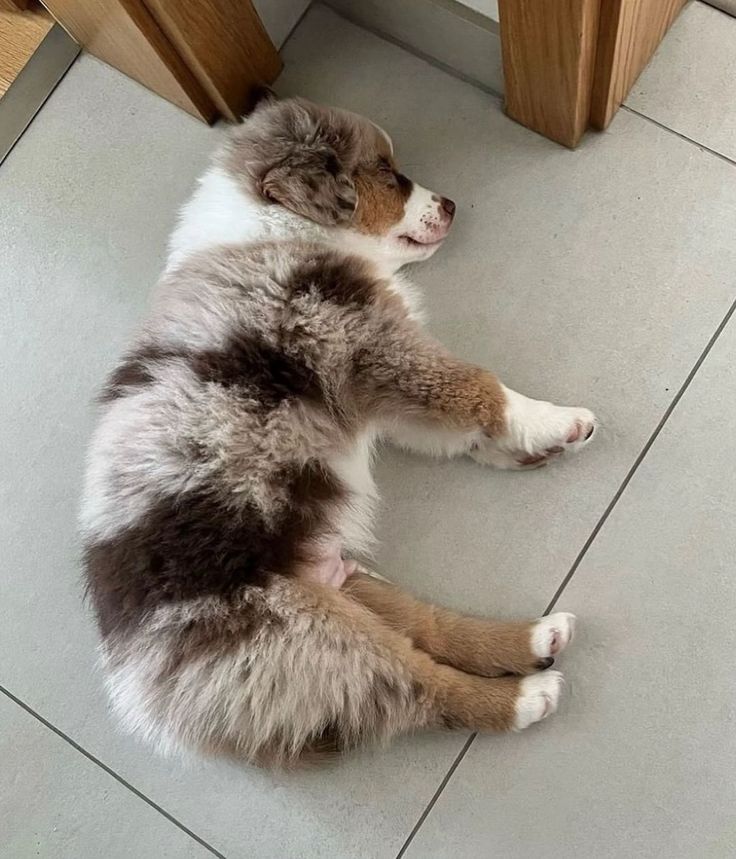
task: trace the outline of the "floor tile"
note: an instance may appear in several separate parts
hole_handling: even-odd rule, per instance
[[[649,66],[634,85],[626,101],[627,105],[672,129],[736,161],[736,19],[710,6],[695,0],[685,8],[660,46]]]
[[[736,546],[733,518],[736,500],[732,454],[718,429],[736,422],[736,404],[728,393],[736,389],[736,326],[732,321],[681,401],[563,595],[558,607],[575,612],[581,621],[572,650],[560,660],[570,681],[566,700],[555,718],[516,737],[476,740],[407,853],[407,859],[428,859],[451,856],[576,857],[671,859],[725,859],[736,855],[736,782],[736,696],[732,655],[736,649],[734,557]]]
[[[134,857],[162,859],[211,859],[213,854],[56,735],[4,695],[0,694],[0,819],[2,823],[0,854],[1,859],[29,859],[36,856],[51,859],[130,859]]]
[[[631,114],[619,114],[610,131],[571,153],[506,120],[496,100],[316,7],[287,44],[281,88],[368,113],[391,130],[407,173],[459,201],[458,223],[444,253],[415,273],[425,291],[433,331],[461,355],[497,369],[508,383],[533,395],[591,406],[606,422],[596,447],[563,467],[522,475],[495,474],[466,463],[434,463],[387,450],[378,469],[385,500],[380,525],[382,571],[429,597],[479,612],[536,614],[542,609],[734,297],[736,177],[730,166]],[[95,635],[81,602],[74,513],[91,413],[84,406],[140,317],[174,216],[217,135],[87,57],[67,77],[0,171],[0,230],[9,238],[4,273],[9,293],[10,335],[0,346],[10,421],[0,422],[2,449],[12,452],[4,466],[0,543],[4,553],[0,595],[8,619],[0,627],[0,676],[9,688],[228,856],[384,858],[395,854],[465,739],[459,735],[431,735],[405,740],[388,752],[361,755],[328,770],[285,776],[208,763],[189,766],[152,759],[146,750],[116,733],[107,716],[94,661]]]

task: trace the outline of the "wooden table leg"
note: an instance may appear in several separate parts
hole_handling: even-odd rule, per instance
[[[271,83],[282,67],[278,53],[268,37],[250,0],[43,0],[52,14],[86,50],[195,116],[212,122],[219,114],[234,120],[248,107],[252,91],[259,85]]]
[[[588,126],[603,130],[611,120],[686,0],[499,0],[500,22],[507,114],[522,124],[568,147],[576,147]]]
[[[505,88],[506,111],[510,117],[524,125],[568,147],[576,146],[588,125],[595,60],[600,0],[500,0],[499,5]]]
[[[628,94],[637,78],[647,64],[672,23],[685,4],[686,0],[604,0],[601,5],[601,13],[595,75],[591,103],[590,126],[600,130],[605,129]]]

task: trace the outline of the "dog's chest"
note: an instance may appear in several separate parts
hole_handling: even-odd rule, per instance
[[[411,319],[421,323],[425,322],[425,312],[422,305],[421,297],[419,291],[413,283],[405,276],[401,273],[396,273],[391,276],[390,287],[391,291],[400,298],[403,302]]]

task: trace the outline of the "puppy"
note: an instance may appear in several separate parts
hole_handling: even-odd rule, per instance
[[[502,731],[524,728],[556,710],[562,675],[545,669],[572,638],[573,616],[559,613],[527,623],[493,622],[466,617],[418,602],[397,587],[366,573],[356,559],[370,552],[376,488],[371,475],[372,448],[380,436],[435,455],[466,455],[498,468],[526,469],[586,445],[596,425],[592,412],[531,400],[505,387],[490,372],[455,358],[423,330],[415,291],[397,270],[433,255],[449,232],[456,204],[417,185],[398,171],[389,135],[363,117],[296,99],[263,103],[229,137],[183,211],[147,321],[106,384],[90,449],[81,521],[88,592],[99,622],[102,658],[113,708],[123,724],[167,754],[191,749],[275,766],[428,727]]]

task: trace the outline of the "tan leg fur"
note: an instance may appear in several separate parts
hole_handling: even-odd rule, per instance
[[[532,650],[532,631],[536,622],[502,622],[469,617],[429,604],[421,602],[394,585],[377,579],[365,573],[357,573],[346,580],[344,590],[381,617],[388,626],[408,636],[416,646],[427,653],[436,661],[473,674],[492,677],[508,674],[528,674],[548,668],[552,661],[534,654]]]

